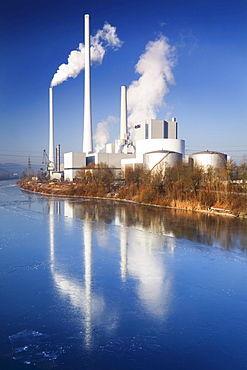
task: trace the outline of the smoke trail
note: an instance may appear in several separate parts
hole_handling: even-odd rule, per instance
[[[113,123],[117,121],[116,117],[112,116],[108,116],[108,118],[107,119],[103,121],[98,123],[94,137],[93,137],[95,141],[95,152],[97,153],[104,150],[105,148],[105,146],[109,140],[110,137],[109,132],[109,123]]]
[[[116,49],[122,46],[122,41],[118,37],[116,33],[116,27],[111,26],[110,24],[106,22],[102,30],[98,30],[95,36],[90,36],[91,48],[90,47],[91,55],[91,62],[101,64],[107,49],[111,47],[111,48]],[[59,66],[57,72],[55,73],[51,82],[51,86],[53,87],[58,85],[65,81],[70,77],[76,78],[80,72],[84,69],[85,65],[84,58],[85,52],[83,43],[80,43],[77,49],[78,50],[74,50],[69,54],[67,64],[63,64]]]
[[[169,44],[169,40],[165,36],[161,35],[159,39],[155,41],[151,41],[147,44],[145,53],[141,55],[138,62],[135,67],[136,72],[142,76],[137,80],[132,82],[128,89],[128,110],[130,114],[128,118],[128,123],[131,129],[132,125],[145,119],[155,119],[157,113],[161,107],[165,105],[164,97],[169,91],[168,84],[175,84],[174,75],[173,77],[172,69],[175,65],[176,61],[175,48]]]

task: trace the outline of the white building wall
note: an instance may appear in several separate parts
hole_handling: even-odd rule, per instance
[[[165,136],[165,127],[167,127],[167,122],[166,122],[162,120],[156,120],[152,119],[149,121],[148,128],[148,139],[151,139],[164,138],[168,136]],[[167,134],[167,130],[166,128],[166,132]]]
[[[150,119],[148,120],[142,121],[135,125],[133,131],[133,141],[135,142],[139,140],[148,139],[158,139],[168,138],[168,132],[169,134],[168,126],[168,122],[163,120]],[[175,138],[173,133],[173,138]]]
[[[98,164],[102,162],[107,164],[108,166],[116,168],[121,168],[121,160],[125,158],[129,158],[129,159],[134,157],[136,156],[132,154],[114,153],[95,153],[95,164]]]
[[[62,172],[51,172],[50,175],[50,179],[55,179],[60,181],[62,178]]]
[[[185,142],[184,140],[176,139],[149,139],[145,140],[138,140],[136,143],[136,158],[141,162],[143,158],[143,154],[160,150],[173,151],[179,153],[181,153],[184,158],[185,154]]]
[[[121,168],[124,172],[127,166],[132,166],[134,169],[135,165],[143,165],[143,161],[136,160],[138,159],[136,158],[131,158],[129,159],[122,159],[121,162]]]
[[[148,139],[162,139],[166,138],[177,139],[177,122],[175,121],[168,121],[162,120],[150,119],[148,120],[142,121],[135,125],[133,129],[133,141],[135,142],[139,140]]]
[[[146,126],[148,121],[142,121],[138,123],[134,126],[132,133],[132,139],[134,142],[138,140],[146,139]]]
[[[81,152],[70,152],[64,154],[64,180],[72,181],[75,177],[77,171],[84,167],[86,167],[86,154]]]
[[[175,118],[171,121],[168,121],[168,138],[171,139],[177,139],[178,133],[177,134],[178,129],[177,131],[177,126],[178,126],[176,121]]]
[[[110,143],[106,144],[106,153],[115,153],[115,144],[113,143]]]
[[[73,180],[76,176],[76,174],[78,170],[74,170],[70,169],[68,170],[64,170],[64,180],[67,181],[73,181]]]

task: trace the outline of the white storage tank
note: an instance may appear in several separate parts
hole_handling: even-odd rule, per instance
[[[155,151],[143,154],[143,162],[146,167],[147,168],[151,170],[152,169],[158,168],[159,164],[165,169],[167,166],[172,167],[179,161],[182,161],[182,154],[177,152],[164,150],[158,150],[160,151]]]
[[[211,166],[215,168],[221,168],[225,166],[227,161],[227,156],[226,154],[214,151],[205,151],[201,152],[195,153],[189,156],[193,159],[193,163],[200,166],[207,167]]]

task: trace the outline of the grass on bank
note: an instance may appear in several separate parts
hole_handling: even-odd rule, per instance
[[[91,164],[88,168],[78,171],[76,179],[72,182],[59,182],[55,183],[21,180],[21,187],[24,189],[47,194],[71,196],[107,197],[130,200],[139,203],[152,204],[169,207],[182,208],[188,210],[203,210],[216,209],[242,216],[247,216],[247,163],[242,163],[239,167],[232,163],[228,164],[226,168],[217,169],[209,168],[206,170],[202,167],[189,165],[184,163],[179,162],[173,167],[161,167],[156,168],[155,172],[147,170],[141,166],[131,167],[127,167],[124,173],[117,177],[115,171],[103,163],[96,165]]]

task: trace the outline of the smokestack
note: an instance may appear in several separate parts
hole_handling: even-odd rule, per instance
[[[59,143],[56,147],[56,171],[59,172],[60,172],[60,145]]]
[[[121,87],[121,102],[120,121],[120,140],[125,140],[127,135],[127,89],[125,85],[124,85],[122,86]]]
[[[51,86],[49,89],[49,153],[48,160],[49,158],[48,169],[50,170],[54,170],[54,133],[53,114],[53,89]]]
[[[92,152],[92,128],[91,105],[91,92],[90,69],[91,62],[90,53],[90,17],[87,13],[84,17],[84,24],[85,30],[84,28],[85,58],[85,63],[84,86],[84,124],[83,147],[83,152],[88,153]]]

